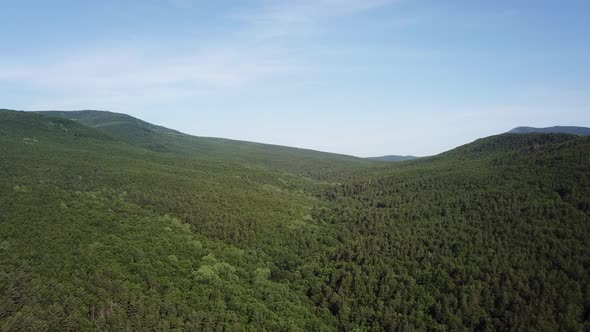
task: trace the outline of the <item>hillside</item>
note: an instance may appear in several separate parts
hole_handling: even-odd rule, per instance
[[[437,156],[400,163],[369,163],[352,158],[310,151],[221,140],[225,148],[214,152],[210,139],[187,136],[120,115],[127,130],[104,119],[105,113],[83,113],[86,123],[44,113],[1,111],[0,117],[0,330],[97,330],[151,331],[156,330],[294,330],[317,331],[356,330],[380,331],[433,330],[589,330],[590,326],[590,137],[561,134],[506,134],[481,139]],[[146,142],[159,143],[167,149],[150,149]],[[149,133],[141,140],[140,129]],[[235,143],[251,153],[240,152]],[[204,146],[191,147],[193,140]]]
[[[201,160],[218,160],[238,162],[270,169],[287,170],[317,177],[322,171],[331,170],[345,164],[361,166],[369,164],[369,161],[354,157],[303,149],[218,138],[198,137],[185,134],[163,127],[148,123],[125,114],[102,111],[47,111],[39,113],[69,119],[99,130],[111,136],[136,146],[158,152],[163,152],[177,154]]]
[[[55,139],[73,138],[80,139],[89,138],[108,141],[113,138],[98,130],[70,121],[55,117],[48,117],[33,113],[24,114],[24,112],[18,112],[4,109],[0,109],[0,136],[7,138],[24,137],[28,136],[45,137],[49,136]]]
[[[538,128],[530,127],[517,127],[509,131],[508,133],[522,134],[537,133],[557,133],[572,134],[577,135],[590,136],[590,128],[585,127],[567,126],[555,126],[553,127]]]
[[[275,330],[295,326],[325,329],[326,324],[334,325],[329,316],[314,308],[305,297],[285,285],[269,279],[269,274],[277,269],[277,258],[294,256],[296,252],[286,252],[287,244],[300,245],[300,241],[313,241],[318,231],[307,219],[314,200],[300,192],[307,180],[284,173],[257,169],[227,162],[195,160],[138,148],[72,121],[33,113],[2,111],[0,115],[0,206],[0,246],[3,253],[0,259],[0,325],[3,330],[20,330],[28,326],[33,330],[78,330],[95,329],[166,330],[180,326],[190,330],[194,324],[206,329],[216,326],[257,326]],[[82,128],[91,135],[72,135],[72,128]],[[58,120],[63,126],[52,126]],[[308,253],[296,259],[305,259]]]

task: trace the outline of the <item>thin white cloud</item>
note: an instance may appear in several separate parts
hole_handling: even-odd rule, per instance
[[[18,66],[3,66],[0,70],[0,79],[22,80],[49,88],[65,88],[69,87],[115,89],[191,83],[196,86],[223,87],[238,85],[267,74],[288,71],[288,67],[276,59],[262,58],[256,55],[241,54],[239,58],[232,53],[210,52],[195,55],[162,57],[158,56],[151,56],[138,50],[124,53],[101,50],[95,52],[91,51],[74,56],[66,56],[53,63],[30,63]]]
[[[289,24],[296,24],[321,20],[322,19],[351,15],[392,4],[395,0],[310,0],[288,1],[267,1],[265,6],[244,16],[254,21],[260,21],[273,22],[278,25]]]
[[[135,50],[131,52],[110,51],[100,50],[57,59],[52,63],[42,63],[0,64],[0,81],[4,81],[30,85],[50,95],[54,93],[61,101],[70,98],[73,102],[59,103],[80,107],[92,107],[98,104],[106,107],[119,104],[125,99],[141,97],[137,102],[138,106],[145,105],[151,101],[173,100],[179,98],[202,95],[237,87],[262,78],[291,71],[290,65],[263,55],[242,53],[238,56],[232,52],[211,51],[193,55],[155,56]],[[36,100],[35,105],[50,108],[59,106],[49,104],[55,101],[53,97],[46,101]]]
[[[237,13],[233,17],[246,23],[248,28],[246,33],[258,39],[266,39],[293,34],[307,33],[315,30],[330,20],[353,15],[388,5],[392,4],[396,0],[299,0],[293,1],[272,0],[266,1],[266,5],[262,7]]]
[[[203,42],[188,40],[176,50],[162,51],[153,46],[159,41],[145,40],[141,43],[134,42],[131,46],[111,45],[107,47],[89,48],[79,45],[55,54],[42,57],[42,61],[30,59],[0,59],[0,81],[32,86],[48,97],[44,100],[31,101],[32,105],[50,108],[60,106],[50,104],[57,100],[62,105],[70,105],[82,108],[100,105],[106,106],[124,104],[134,107],[126,99],[142,95],[141,101],[136,102],[136,107],[141,107],[152,101],[191,97],[234,89],[258,80],[296,72],[305,67],[283,46],[278,46],[273,39],[277,36],[286,37],[315,30],[321,27],[325,21],[356,14],[390,4],[394,0],[305,0],[289,1],[269,0],[257,8],[244,10],[231,16],[241,22],[239,30],[213,41]],[[181,4],[189,0],[180,0]]]

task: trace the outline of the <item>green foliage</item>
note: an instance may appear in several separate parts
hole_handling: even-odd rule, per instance
[[[482,140],[436,157],[390,168],[377,174],[373,171],[355,175],[355,179],[325,192],[322,197],[330,203],[315,210],[314,217],[338,228],[340,244],[334,257],[327,287],[318,296],[347,329],[372,326],[377,322],[380,329],[402,330],[409,325],[418,329],[517,330],[581,330],[588,321],[590,268],[590,210],[587,203],[590,197],[590,139],[563,135],[503,135]]]
[[[218,138],[198,137],[187,135],[174,130],[148,123],[124,114],[101,111],[48,111],[39,113],[73,120],[90,127],[98,129],[111,136],[136,146],[157,152],[173,154],[200,160],[229,161],[269,169],[284,170],[316,178],[326,173],[332,174],[344,168],[367,166],[369,161],[354,157],[295,148]]]
[[[189,330],[376,330],[581,330],[590,327],[590,138],[557,134],[503,135],[483,139],[438,156],[399,163],[373,163],[340,156],[247,143],[190,137],[122,115],[101,112],[53,113],[61,118],[31,113],[0,111],[0,331],[129,330]],[[88,127],[63,118],[71,116]]]

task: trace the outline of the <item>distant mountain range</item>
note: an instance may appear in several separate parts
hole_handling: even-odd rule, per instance
[[[405,156],[397,155],[385,155],[387,156],[371,157],[365,159],[377,161],[393,162],[397,162],[411,160],[419,158],[419,157],[409,155]]]
[[[398,162],[412,160],[419,158],[411,155],[389,155],[365,158],[358,158],[351,156],[266,144],[217,138],[191,136],[171,129],[149,123],[125,114],[103,111],[86,110],[82,111],[44,111],[38,113],[68,119],[98,130],[118,139],[122,139],[133,145],[157,152],[165,152],[196,156],[208,159],[223,159],[227,157],[226,153],[230,153],[235,161],[248,161],[258,165],[262,159],[267,167],[273,168],[278,167],[299,168],[310,162],[315,164],[320,160],[340,161],[345,163],[352,162],[361,165],[365,162],[375,161],[388,162]],[[520,134],[533,133],[561,133],[590,136],[590,128],[571,126],[559,126],[539,128],[521,126],[507,132]],[[267,158],[259,158],[262,154]]]
[[[523,126],[519,126],[507,132],[507,133],[516,134],[544,133],[557,133],[578,135],[585,136],[590,136],[590,128],[586,127],[572,126],[557,126],[540,128]],[[384,155],[386,156],[370,157],[364,159],[375,161],[394,162],[398,162],[417,159],[418,157],[409,155],[405,156],[399,155]]]
[[[557,126],[541,128],[530,127],[526,127],[517,127],[509,131],[508,133],[522,134],[535,133],[562,133],[578,135],[586,136],[590,136],[590,128],[585,127],[569,126]]]
[[[519,134],[542,133],[566,134],[570,134],[584,136],[590,136],[590,128],[586,127],[574,126],[556,126],[540,128],[523,126],[519,126],[507,132],[511,134]],[[398,162],[417,159],[421,157],[414,156],[410,155],[405,156],[399,155],[384,155],[386,156],[372,157],[366,158],[364,159],[375,161],[394,162]]]
[[[99,130],[111,136],[125,141],[133,145],[157,152],[177,153],[205,158],[226,158],[228,153],[233,156],[234,161],[251,161],[258,164],[261,160],[270,165],[272,160],[273,167],[280,163],[287,163],[290,167],[310,161],[316,165],[320,158],[324,161],[337,160],[344,163],[355,162],[361,165],[369,161],[379,161],[396,162],[415,159],[418,157],[410,156],[389,155],[377,157],[363,158],[324,152],[258,143],[218,138],[192,136],[164,127],[149,123],[125,114],[103,111],[87,110],[79,111],[44,111],[36,113],[68,119]],[[281,156],[281,160],[276,160],[277,156]],[[262,154],[266,158],[259,158]],[[290,158],[282,158],[288,155]]]
[[[333,169],[335,165],[347,165],[354,164],[360,166],[368,165],[372,161],[352,156],[283,146],[220,138],[202,137],[189,135],[175,130],[149,123],[126,114],[105,111],[87,110],[80,111],[41,111],[36,114],[67,119],[97,130],[112,137],[137,147],[157,152],[194,158],[204,160],[242,163],[268,168],[303,172],[312,169],[316,172],[319,165],[323,165],[327,168]]]

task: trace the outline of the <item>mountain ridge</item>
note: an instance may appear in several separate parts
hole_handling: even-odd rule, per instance
[[[365,159],[377,161],[392,162],[398,162],[403,161],[412,160],[420,158],[415,156],[409,155],[383,155],[385,156],[369,157],[365,158]]]
[[[261,143],[220,138],[195,136],[144,121],[126,114],[106,111],[39,111],[35,113],[66,118],[94,128],[116,138],[138,147],[158,152],[176,154],[191,158],[203,160],[228,160],[270,169],[298,171],[309,176],[317,176],[324,169],[348,165],[355,165],[359,167],[372,163],[372,161],[357,157],[341,154],[313,150]]]
[[[243,162],[251,159],[246,155],[260,153],[271,154],[288,154],[298,158],[306,158],[312,161],[316,159],[337,159],[342,162],[355,162],[360,164],[364,162],[396,162],[412,160],[421,158],[411,155],[390,155],[362,158],[351,155],[328,152],[304,148],[216,137],[197,136],[184,133],[177,130],[154,124],[148,122],[124,113],[101,110],[76,110],[68,111],[48,110],[34,112],[69,119],[75,121],[137,146],[150,150],[158,152],[178,153],[187,155],[214,158],[216,149],[224,149],[234,154],[237,160]],[[508,134],[560,133],[589,136],[590,128],[577,126],[556,126],[540,128],[519,126],[505,133]]]
[[[184,133],[180,131],[163,126],[154,124],[140,119],[127,114],[108,111],[96,110],[83,110],[65,111],[45,110],[43,111],[35,111],[35,113],[48,114],[54,116],[66,118],[94,128],[109,127],[116,125],[124,124],[128,125],[130,121],[147,130],[155,131],[159,130],[168,134],[176,134],[180,136],[216,141],[225,141],[240,144],[250,144],[263,146],[269,148],[285,148],[307,152],[327,154],[336,156],[349,157],[357,159],[364,159],[351,155],[343,154],[324,151],[305,148],[294,147],[282,145],[235,139],[218,137],[204,136],[200,136]],[[117,121],[105,122],[105,116],[114,117],[124,121]],[[121,136],[114,129],[102,129],[117,134],[116,136]],[[94,115],[88,118],[84,115]]]
[[[586,127],[576,126],[560,126],[542,127],[538,128],[536,127],[520,126],[514,128],[507,132],[508,133],[516,134],[533,133],[560,133],[580,135],[589,136],[590,134],[590,128]]]

